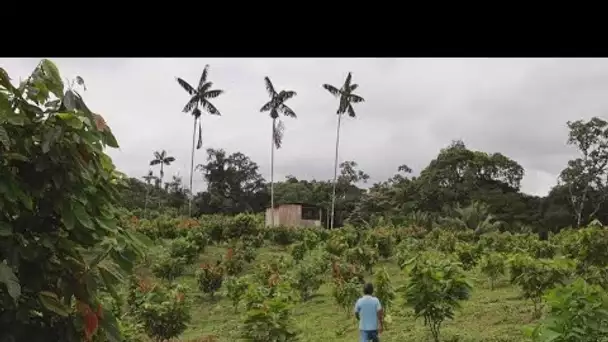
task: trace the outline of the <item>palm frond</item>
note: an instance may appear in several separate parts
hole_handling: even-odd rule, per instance
[[[189,83],[182,79],[178,77],[177,80],[177,81],[181,87],[185,90],[191,95],[192,95],[197,92],[196,91]]]
[[[284,104],[280,104],[278,110],[278,111],[283,113],[286,116],[295,118],[297,117],[295,113],[291,108]]]
[[[348,101],[354,103],[358,103],[366,101],[362,97],[355,94],[351,94],[349,95],[348,96]]]
[[[162,159],[162,156],[160,152],[156,151],[153,154],[156,160],[157,159]]]
[[[191,98],[188,102],[184,107],[182,111],[182,112],[186,113],[190,112],[197,106],[198,102],[198,95],[195,95],[191,97]]]
[[[150,165],[152,166],[160,164],[160,160],[159,159],[155,159],[150,161]]]
[[[352,108],[352,104],[348,104],[347,108],[348,114],[349,116],[355,118],[353,117],[357,117],[356,116],[353,106]]]
[[[284,90],[280,92],[278,96],[279,100],[279,101],[284,102],[292,98],[298,94],[294,91],[288,91]]]
[[[264,112],[269,111],[272,107],[274,103],[272,100],[268,102],[261,107],[260,112]]]
[[[264,79],[266,89],[270,97],[272,97],[276,96],[276,92],[272,83],[268,76],[267,75]]]
[[[167,155],[167,154],[166,150],[162,150],[159,156],[161,157],[158,159],[164,159]]]
[[[206,81],[208,73],[209,67],[209,65],[205,65],[204,69],[199,80],[198,89],[202,88]]]
[[[349,103],[346,97],[345,96],[341,96],[340,98],[339,107],[337,111],[337,114],[343,114],[347,111],[349,104]]]
[[[205,99],[202,103],[203,108],[210,114],[215,115],[221,115],[221,114],[217,109],[215,106]]]
[[[210,90],[202,94],[202,97],[205,99],[209,99],[218,97],[219,96],[225,92],[222,90]]]
[[[358,88],[358,84],[352,84],[349,89],[351,92],[357,89]]]
[[[171,156],[168,157],[163,160],[163,161],[165,165],[169,165],[171,163],[175,161],[175,158]]]
[[[352,79],[352,74],[353,73],[349,72],[345,81],[344,85],[344,89],[346,90],[350,88]]]
[[[335,87],[331,85],[327,84],[322,84],[323,88],[330,92],[333,95],[337,97],[340,93],[340,90],[339,90]]]
[[[282,142],[284,131],[284,125],[282,121],[278,120],[273,132],[273,137],[274,143],[277,149],[278,149],[282,146]]]

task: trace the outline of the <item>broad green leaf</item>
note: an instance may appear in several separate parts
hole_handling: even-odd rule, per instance
[[[10,139],[7,132],[4,127],[0,126],[0,143],[6,147],[10,147]]]
[[[11,84],[9,75],[7,73],[4,68],[0,68],[0,86],[2,86],[7,89],[11,90],[15,87]]]
[[[59,113],[55,115],[66,123],[69,126],[75,129],[81,129],[83,126],[83,121],[77,116],[72,113]]]
[[[104,252],[98,254],[93,258],[89,264],[90,269],[91,268],[93,268],[97,267],[98,264],[107,257],[109,253],[112,249],[112,247],[108,247]]]
[[[0,237],[2,237],[11,236],[13,232],[12,226],[9,223],[5,222],[0,222]]]
[[[41,303],[46,309],[55,313],[66,318],[69,314],[69,309],[64,305],[61,302],[55,293],[50,292],[46,291],[43,291],[38,294],[38,297]]]
[[[0,261],[0,283],[5,284],[9,295],[15,300],[19,298],[21,294],[21,288],[19,280],[8,265]]]
[[[102,277],[107,285],[111,285],[113,286],[124,282],[125,278],[120,269],[117,269],[115,264],[111,263],[106,263],[99,266],[99,270]]]
[[[11,114],[15,114],[12,110],[11,105],[7,96],[2,92],[0,92],[0,118],[6,116],[10,113]]]
[[[72,111],[76,109],[76,96],[72,90],[68,90],[65,94],[63,98],[63,104],[68,110]]]
[[[113,148],[119,148],[119,146],[114,136],[109,129],[104,132],[105,142],[107,145]]]
[[[71,207],[67,202],[63,206],[61,215],[62,219],[63,222],[66,227],[67,230],[72,230],[74,229],[75,221],[74,213]]]
[[[48,82],[49,80],[48,88],[53,94],[59,98],[63,97],[63,93],[64,85],[61,79],[60,73],[56,66],[52,61],[45,59],[41,60],[41,65],[44,71],[48,76]]]
[[[14,115],[9,115],[7,118],[7,122],[12,125],[19,126],[23,126],[26,122],[26,120],[25,116],[17,114],[12,114]]]
[[[110,310],[103,309],[102,309],[103,313],[102,315],[103,319],[100,320],[99,324],[106,336],[107,342],[122,342],[123,340],[122,336],[120,332],[116,318]]]
[[[73,213],[76,218],[81,224],[87,228],[91,229],[95,228],[92,220],[88,213],[86,212],[85,208],[80,202],[74,201],[72,204]]]

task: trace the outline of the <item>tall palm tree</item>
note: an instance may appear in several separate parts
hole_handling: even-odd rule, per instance
[[[156,176],[153,175],[153,171],[151,170],[150,169],[147,175],[142,177],[146,182],[147,185],[146,190],[145,198],[144,213],[144,218],[146,217],[147,207],[149,193],[149,189],[152,180],[156,179]]]
[[[173,156],[168,156],[166,151],[162,149],[162,152],[157,152],[159,151],[154,152],[154,159],[150,161],[150,166],[159,165],[160,165],[160,187],[162,187],[162,183],[164,175],[164,165],[170,166],[169,165],[176,160]]]
[[[269,112],[272,120],[271,151],[271,174],[270,178],[271,196],[271,226],[274,226],[274,160],[274,154],[275,148],[278,149],[281,147],[284,130],[284,124],[279,118],[280,113],[281,114],[288,117],[296,118],[295,112],[284,103],[289,99],[297,95],[295,91],[284,90],[277,93],[269,77],[265,77],[264,79],[267,92],[271,99],[259,110],[262,112]]]
[[[209,65],[206,65],[200,77],[197,88],[192,86],[187,82],[180,78],[176,78],[179,85],[191,96],[189,100],[182,110],[185,113],[189,113],[194,117],[192,147],[190,177],[189,183],[191,196],[189,196],[189,215],[191,215],[192,209],[193,180],[194,164],[195,143],[196,139],[196,127],[198,121],[198,142],[195,149],[200,149],[202,146],[202,113],[201,108],[211,115],[216,115],[220,116],[221,114],[213,104],[208,100],[215,98],[224,93],[224,90],[211,89],[213,83],[207,80]]]
[[[338,118],[335,151],[334,176],[333,181],[330,229],[334,227],[336,187],[338,161],[339,143],[341,118],[344,113],[348,113],[349,116],[354,118],[356,115],[352,104],[365,101],[362,97],[353,93],[357,89],[358,85],[356,84],[351,84],[352,78],[351,72],[349,72],[343,85],[340,89],[328,84],[323,84],[323,87],[333,95],[339,99],[339,106],[337,112]]]

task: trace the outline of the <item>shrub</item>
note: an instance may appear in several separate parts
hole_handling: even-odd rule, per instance
[[[332,276],[335,282],[341,282],[345,281],[350,282],[355,282],[363,285],[364,279],[362,270],[360,266],[353,264],[345,263],[334,260],[332,263]]]
[[[225,283],[226,291],[226,295],[231,302],[236,313],[238,310],[238,306],[241,301],[246,293],[248,287],[248,283],[242,278],[231,277],[226,279]]]
[[[156,260],[152,265],[152,271],[154,275],[158,277],[166,280],[171,281],[180,276],[184,273],[186,265],[186,260],[182,257],[171,257],[167,252],[161,252]]]
[[[143,252],[133,233],[117,225],[118,215],[115,205],[123,175],[118,172],[105,149],[118,147],[116,140],[102,116],[91,112],[76,89],[85,82],[80,77],[66,86],[55,64],[48,60],[41,60],[32,73],[16,87],[5,70],[0,67],[0,317],[0,340],[13,341],[77,341],[92,337],[101,339],[120,338],[113,312],[98,307],[101,292],[111,292],[123,277],[131,272],[136,260]],[[84,313],[75,311],[75,301],[90,309]]]
[[[251,242],[247,240],[243,241],[239,240],[233,247],[236,257],[242,260],[247,263],[251,263],[255,260],[257,256],[255,248],[250,244]]]
[[[297,262],[301,261],[304,257],[307,251],[308,251],[307,246],[304,242],[298,242],[292,246],[292,249],[291,254],[293,259]]]
[[[561,239],[559,239],[562,243],[562,250],[564,255],[581,261],[584,266],[594,265],[592,266],[604,267],[608,266],[608,242],[608,229],[602,228],[587,228],[572,232],[566,231]]]
[[[224,230],[222,235],[224,240],[235,239],[240,239],[244,237],[252,237],[257,235],[258,231],[256,224],[256,220],[254,215],[250,214],[238,214],[237,216],[225,225]]]
[[[534,341],[577,342],[592,342],[608,340],[608,296],[600,287],[587,284],[584,280],[579,279],[566,286],[559,286],[546,294],[545,299],[550,307],[549,317],[537,325],[535,329],[529,332]]]
[[[157,287],[147,294],[145,301],[138,314],[146,332],[149,336],[160,341],[177,337],[186,330],[187,325],[191,318],[185,299],[184,290],[178,287],[167,291],[161,287]]]
[[[325,245],[326,251],[331,254],[337,256],[342,256],[344,253],[349,247],[349,246],[345,237],[341,236],[331,236]]]
[[[254,276],[258,283],[270,289],[271,293],[279,284],[283,282],[287,272],[292,266],[290,262],[282,256],[277,259],[275,259],[259,264],[254,275]]]
[[[182,258],[186,264],[190,264],[194,262],[198,258],[199,254],[199,248],[194,242],[189,240],[186,238],[178,238],[170,242],[169,253],[170,258]]]
[[[455,254],[462,265],[464,270],[470,270],[474,268],[477,264],[478,260],[478,255],[477,251],[471,244],[462,242],[457,242],[455,248]]]
[[[482,273],[488,277],[490,281],[490,285],[492,290],[494,289],[495,281],[501,276],[505,274],[506,267],[505,258],[503,254],[497,253],[490,253],[481,257],[480,265],[480,269]]]
[[[395,298],[395,291],[390,280],[390,276],[384,267],[376,272],[374,279],[374,293],[379,300],[380,300],[385,312],[389,311]]]
[[[374,242],[375,242],[374,246],[377,250],[380,257],[385,258],[389,258],[393,255],[394,239],[390,231],[384,228],[374,230]]]
[[[234,276],[240,274],[243,270],[245,265],[245,261],[243,260],[243,256],[236,253],[233,248],[228,248],[226,253],[223,259],[222,264],[227,275]]]
[[[199,228],[192,229],[188,231],[186,236],[186,240],[195,245],[199,254],[204,252],[205,248],[210,244],[211,240],[205,231],[199,227]]]
[[[455,309],[459,307],[459,301],[469,299],[472,288],[459,264],[449,260],[430,257],[422,255],[412,260],[407,266],[407,270],[410,276],[410,281],[404,289],[407,304],[413,307],[416,317],[423,316],[425,325],[430,329],[434,342],[439,342],[441,324],[447,319],[453,319]]]
[[[274,227],[269,228],[272,241],[276,244],[280,246],[287,246],[293,243],[298,239],[299,235],[297,229],[293,227],[279,226]]]
[[[548,241],[535,239],[531,239],[530,250],[531,254],[537,258],[545,258],[549,259],[555,256],[557,250],[557,246]]]
[[[371,272],[375,263],[378,261],[378,255],[375,250],[365,245],[361,246],[352,248],[346,251],[346,257],[347,261],[353,264],[357,264],[362,266],[366,271]]]
[[[355,303],[360,296],[362,291],[361,282],[353,280],[347,281],[343,280],[335,281],[333,290],[332,294],[337,304],[344,310],[347,315],[352,311]]]
[[[402,268],[404,267],[407,261],[416,255],[420,252],[424,250],[424,245],[423,241],[415,238],[410,237],[403,240],[397,247],[397,257],[399,266]]]
[[[253,342],[290,342],[297,341],[298,332],[295,328],[295,323],[291,315],[292,305],[292,299],[287,284],[281,283],[271,290],[265,287],[250,286],[245,299],[247,309],[241,335],[245,340]]]
[[[563,259],[554,260],[540,259],[522,258],[512,261],[518,270],[519,274],[512,280],[515,284],[520,286],[524,297],[532,301],[534,305],[534,313],[536,318],[540,314],[542,307],[542,297],[545,292],[550,289],[565,282],[572,273],[573,269],[571,261]]]
[[[323,283],[323,268],[316,262],[307,260],[307,262],[303,262],[296,266],[291,277],[292,279],[292,287],[299,292],[301,301],[307,301],[320,287]]]
[[[586,282],[590,284],[599,286],[608,291],[608,268],[603,267],[599,267],[591,265],[586,267],[579,263],[576,268],[576,272],[578,276],[582,277]]]
[[[201,265],[199,269],[195,272],[195,276],[199,289],[204,293],[208,294],[213,298],[214,293],[218,291],[221,287],[223,281],[224,275],[224,271],[219,261],[216,265],[212,265],[207,263]]]

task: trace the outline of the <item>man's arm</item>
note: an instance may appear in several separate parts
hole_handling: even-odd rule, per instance
[[[357,320],[360,320],[360,310],[359,301],[358,299],[355,305],[354,312],[354,314]]]
[[[383,324],[384,312],[381,304],[379,300],[378,299],[377,307],[377,311],[378,327],[378,331],[381,332],[383,331]]]

